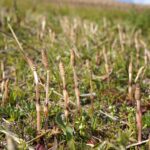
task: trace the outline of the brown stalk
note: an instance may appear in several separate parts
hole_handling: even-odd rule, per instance
[[[115,47],[117,43],[117,38],[115,38],[111,46],[112,51]]]
[[[4,105],[7,104],[9,96],[9,79],[7,79],[4,83],[4,91],[2,97],[2,106],[6,106]]]
[[[145,67],[143,66],[139,68],[138,72],[134,81],[136,83],[140,77],[142,73],[144,73],[144,71]],[[145,74],[143,74],[143,75],[144,75]]]
[[[75,94],[77,102],[77,108],[79,115],[81,112],[81,107],[80,98],[80,94],[78,80],[75,67],[75,55],[74,50],[71,50],[71,56],[70,54],[71,60],[71,64],[73,71],[74,85],[75,90]]]
[[[5,70],[4,61],[2,61],[1,64],[2,78],[1,88],[2,98],[2,104],[0,105],[4,106],[7,102],[9,97],[9,79],[6,78],[5,74]]]
[[[149,55],[149,51],[148,51],[146,43],[142,40],[140,40],[140,43],[144,49],[144,58],[145,66],[149,65],[148,64]]]
[[[140,142],[134,143],[130,145],[126,146],[126,149],[130,149],[136,146],[138,146],[138,147],[144,144],[148,143],[149,144],[150,139],[146,139],[146,140]],[[149,148],[150,150],[150,145]]]
[[[46,70],[47,77],[46,78],[46,84],[45,91],[46,95],[45,99],[44,112],[46,119],[47,121],[48,119],[48,110],[49,96],[49,86],[50,78],[49,74],[50,72],[48,63],[48,59],[46,51],[45,51],[43,48],[41,52],[42,56],[42,62]],[[47,129],[48,125],[46,122],[46,127]]]
[[[136,84],[135,91],[135,98],[137,106],[136,109],[136,119],[138,134],[138,142],[141,142],[142,138],[142,119],[141,104],[141,93],[139,84]]]
[[[39,37],[42,42],[43,39],[46,25],[46,20],[45,15],[43,18],[42,16],[41,23],[41,27]]]
[[[20,53],[21,51],[22,56],[23,54],[24,59],[27,59],[25,57],[25,53],[23,49],[22,45],[19,41],[17,37],[10,24],[8,24],[8,26],[15,40],[18,45],[19,49],[18,49]]]
[[[124,52],[124,47],[123,36],[122,29],[119,23],[118,26],[119,38],[121,49],[122,52]]]
[[[150,62],[150,51],[148,50],[147,49],[147,54],[148,62]]]
[[[4,89],[5,79],[4,81],[5,77],[5,72],[4,61],[1,61],[1,66],[2,78],[3,79],[1,85],[1,91],[3,94]]]
[[[63,63],[60,61],[59,65],[60,75],[62,80],[63,86],[63,95],[65,103],[64,105],[65,107],[64,113],[65,113],[66,120],[68,120],[69,110],[68,112],[69,108],[69,105],[68,107],[69,101],[69,96],[67,90],[65,76],[65,72]]]
[[[135,40],[134,38],[135,42],[136,54],[136,68],[138,69],[139,68],[139,64],[140,60],[139,61],[140,55],[140,49],[137,37],[137,33],[135,36]]]
[[[86,62],[89,74],[90,86],[90,94],[91,104],[91,108],[93,114],[94,108],[94,101],[93,90],[92,77],[92,72],[89,60],[86,61]]]
[[[42,19],[41,24],[41,29],[43,33],[45,31],[46,23],[46,18],[45,15]]]
[[[132,76],[133,70],[132,61],[132,57],[131,57],[128,70],[129,76],[129,81],[128,85],[129,83],[128,88],[128,94],[129,100],[133,100],[133,96],[132,85]]]
[[[95,57],[96,61],[96,65],[99,66],[100,64],[100,53],[99,50],[96,54],[96,59]]]
[[[76,64],[75,58],[75,54],[74,50],[71,50],[70,53],[70,63],[73,68]]]
[[[144,52],[144,62],[146,67],[148,64],[148,55],[147,57],[148,53],[148,51],[145,47]]]
[[[105,64],[105,69],[107,74],[109,74],[109,70],[108,59],[105,47],[103,47],[103,53]]]
[[[39,81],[36,69],[36,67],[32,59],[28,57],[26,57],[28,63],[33,73],[35,84],[35,91],[36,95],[35,96],[36,100],[36,104],[37,118],[37,132],[39,133],[41,129],[41,118],[40,114],[41,110],[40,100],[39,87]]]
[[[146,48],[147,46],[145,42],[143,41],[145,40],[139,39],[140,44],[144,47],[142,48]]]

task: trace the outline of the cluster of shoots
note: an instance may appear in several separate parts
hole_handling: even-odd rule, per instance
[[[133,75],[133,59],[131,55],[129,65],[128,69],[129,77],[128,93],[128,97],[130,101],[135,100],[136,104],[136,118],[137,134],[137,139],[139,143],[142,141],[142,111],[141,100],[141,96],[140,83],[139,85],[140,81],[140,77],[141,79],[144,75],[146,69],[147,63],[147,56],[146,52],[144,54],[145,66],[141,66],[140,68],[140,46],[139,42],[137,38],[137,34],[136,32],[135,39],[136,56],[136,62],[137,74],[135,78],[134,82],[132,81]],[[145,49],[146,49],[145,46],[146,47],[144,42],[142,40],[142,44],[143,44]],[[145,51],[147,50],[143,50]]]

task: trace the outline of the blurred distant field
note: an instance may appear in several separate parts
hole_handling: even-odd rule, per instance
[[[124,10],[128,8],[129,9],[133,8],[136,9],[140,10],[141,9],[149,8],[149,5],[146,5],[142,6],[144,5],[132,4],[131,2],[131,4],[119,1],[120,0],[48,0],[48,1],[61,4],[63,5],[64,4],[69,4],[81,6],[91,6],[98,7],[113,8],[111,7],[115,8],[122,9]]]

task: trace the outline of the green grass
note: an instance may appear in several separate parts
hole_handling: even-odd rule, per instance
[[[148,20],[150,11],[146,10],[142,12],[138,12],[135,10],[126,11],[115,9],[96,8],[90,7],[61,6],[39,1],[17,1],[17,11],[13,5],[13,1],[7,0],[0,0],[0,12],[1,16],[0,21],[0,61],[4,60],[6,77],[10,78],[9,87],[9,97],[6,105],[0,109],[0,131],[4,130],[14,133],[13,138],[16,136],[23,140],[19,145],[21,149],[26,149],[24,145],[35,147],[37,144],[46,145],[50,147],[58,145],[58,149],[102,149],[125,149],[126,146],[137,141],[137,132],[135,118],[136,106],[128,106],[127,101],[128,75],[128,67],[131,53],[133,56],[133,77],[135,78],[137,73],[136,64],[136,52],[134,44],[134,38],[135,32],[139,29],[143,30],[139,38],[145,41],[149,47],[149,28],[150,23]],[[48,118],[48,129],[52,129],[41,138],[28,142],[37,136],[36,129],[35,87],[32,72],[19,51],[18,46],[11,33],[8,24],[10,24],[27,54],[33,59],[37,66],[37,72],[44,85],[46,81],[46,72],[42,64],[40,51],[44,47],[48,54],[50,69],[50,82],[49,101],[50,99]],[[79,84],[80,94],[89,93],[90,89],[89,75],[85,61],[87,59],[90,61],[92,73],[97,76],[106,75],[104,59],[101,51],[104,45],[108,54],[109,65],[113,70],[109,81],[106,80],[92,79],[93,91],[97,95],[94,99],[94,113],[91,113],[90,98],[81,98],[82,108],[82,113],[80,116],[76,113],[76,100],[74,92],[74,85],[72,68],[70,64],[70,49],[75,49],[79,55],[76,59],[76,68]],[[58,66],[60,57],[65,66],[67,89],[69,93],[70,99],[75,105],[70,108],[70,115],[68,124],[63,118],[64,108],[64,102],[62,98],[63,90]],[[148,105],[148,92],[149,84],[146,85],[141,81],[150,77],[148,65],[144,78],[139,81],[142,89],[142,105]],[[121,50],[117,27],[117,24],[121,24],[127,37],[124,53]],[[150,127],[149,116],[149,109],[143,116],[143,140],[148,138],[148,133]],[[46,16],[46,30],[42,39],[39,39],[39,34],[41,30],[41,21],[43,16]],[[0,134],[0,147],[6,150],[6,139],[4,134]],[[45,89],[40,85],[40,98],[43,107],[45,96]],[[41,123],[42,127],[41,134],[46,132],[44,130],[45,120],[42,106],[41,117]],[[144,50],[141,46],[140,55],[140,67],[144,65]],[[100,52],[100,65],[96,65],[96,52]],[[118,119],[116,122],[100,112],[102,111]],[[96,147],[92,148],[86,144],[92,139]],[[118,40],[113,50],[111,46],[115,39]],[[103,20],[106,17],[107,27],[105,30]],[[92,30],[92,26],[97,27],[97,31],[93,34]],[[148,145],[145,145],[140,147],[144,150]],[[127,122],[128,126],[123,124],[121,121]],[[2,79],[2,71],[0,71],[0,79]],[[53,132],[58,129],[58,133]],[[0,95],[4,94],[1,90]],[[49,33],[51,28],[52,34]],[[53,41],[53,33],[55,35]],[[128,42],[132,42],[130,46]],[[2,99],[1,95],[0,104]]]

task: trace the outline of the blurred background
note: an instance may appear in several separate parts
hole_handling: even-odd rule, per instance
[[[137,4],[150,4],[150,0],[119,0],[122,2],[132,3]]]

